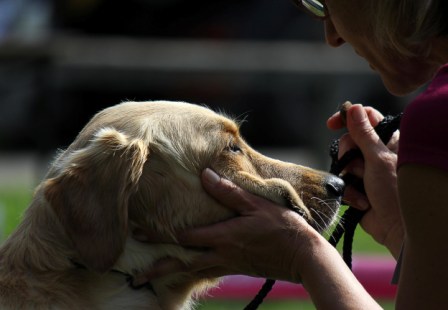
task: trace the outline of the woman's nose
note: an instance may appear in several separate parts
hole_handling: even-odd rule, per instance
[[[338,47],[344,44],[345,40],[341,37],[334,26],[333,21],[332,23],[331,19],[328,19],[324,21],[325,33],[326,43],[331,46],[334,47]]]

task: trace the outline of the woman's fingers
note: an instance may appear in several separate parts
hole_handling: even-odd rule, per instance
[[[155,262],[154,265],[143,273],[135,277],[133,281],[133,286],[139,286],[147,282],[170,275],[178,273],[188,273],[190,278],[201,278],[199,279],[220,277],[232,273],[225,267],[218,264],[220,258],[212,252],[204,252],[206,253],[200,254],[189,263],[184,262],[177,258],[169,257],[161,259]],[[236,272],[232,270],[234,274]]]
[[[330,117],[327,121],[327,127],[332,130],[337,130],[341,129],[345,127],[345,124],[341,117],[340,112],[337,112],[331,116]]]
[[[383,151],[387,149],[385,145],[381,141],[374,129],[374,124],[372,124],[365,109],[362,105],[356,104],[351,107],[347,112],[347,127],[350,133],[351,137],[355,143],[361,150],[364,156],[377,157],[379,152]]]
[[[344,203],[346,203],[350,206],[360,210],[365,211],[369,209],[370,208],[370,204],[366,196],[351,186],[349,186],[345,189],[344,196]]]
[[[339,159],[347,152],[352,149],[358,148],[357,147],[353,140],[347,132],[346,134],[342,135],[340,139],[339,140],[339,144],[338,157]]]
[[[179,243],[184,246],[201,247],[208,247],[213,245],[216,240],[221,240],[221,238],[226,236],[226,232],[231,226],[235,225],[234,220],[237,221],[239,219],[229,220],[201,227],[192,228],[178,233],[174,236],[170,236],[156,231],[138,229],[133,232],[133,237],[137,240],[144,242],[157,243]],[[202,181],[204,189],[223,206],[235,211],[236,214],[243,214],[257,208],[257,204],[263,203],[263,199],[247,192],[230,181],[219,176],[212,170],[208,168],[202,172]]]
[[[180,245],[190,247],[213,247],[213,246],[217,240],[221,240],[221,236],[224,234],[227,229],[229,221],[233,220],[227,220],[219,223],[201,227],[192,228],[178,233],[177,236]]]
[[[188,267],[178,259],[169,257],[162,259],[158,260],[151,268],[144,273],[139,275],[134,278],[133,285],[139,286],[145,283],[154,279],[159,278],[171,274],[178,273],[183,271]]]
[[[382,114],[377,110],[371,107],[364,107],[365,110],[371,125],[374,127],[377,126],[379,122],[381,122],[384,118],[383,114]]]
[[[136,228],[132,233],[133,238],[138,241],[142,242],[151,243],[177,243],[173,236],[153,230],[140,228]]]
[[[212,170],[210,168],[206,168],[202,174],[202,184],[205,190],[222,205],[240,214],[242,214],[252,210],[263,199],[246,191],[230,181],[219,176]]]
[[[340,112],[337,112],[331,116],[330,117],[327,121],[327,127],[332,130],[338,130],[346,127],[346,124],[342,119]],[[366,106],[368,107],[364,107],[366,113],[373,127],[375,127],[384,117],[379,111],[371,107]]]
[[[396,130],[387,144],[387,146],[393,153],[398,154],[399,139],[400,135],[400,133],[398,129],[397,132]]]

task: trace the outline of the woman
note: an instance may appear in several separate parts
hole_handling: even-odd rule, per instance
[[[396,305],[396,309],[435,309],[448,308],[448,264],[443,263],[448,257],[448,232],[444,226],[448,215],[448,198],[444,196],[448,191],[448,66],[443,66],[448,60],[448,4],[443,0],[295,0],[301,8],[323,20],[327,45],[338,47],[347,42],[381,77],[385,86],[391,94],[402,95],[414,91],[427,82],[431,82],[427,89],[406,108],[401,127],[398,156],[395,148],[389,148],[380,141],[373,128],[382,118],[382,114],[372,108],[354,105],[347,112],[347,134],[341,138],[339,155],[356,146],[362,151],[365,160],[352,162],[346,170],[364,179],[366,192],[365,196],[348,187],[344,198],[353,206],[367,211],[360,225],[377,241],[387,247],[395,259],[401,254],[402,261]],[[210,226],[190,230],[178,234],[180,243],[187,246],[208,247],[209,251],[200,258],[201,264],[185,266],[174,260],[161,261],[145,277],[150,279],[178,270],[194,271],[201,276],[219,276],[229,274],[246,274],[303,283],[318,309],[376,309],[380,307],[364,289],[345,265],[338,252],[297,214],[246,192],[207,169],[203,174],[203,187],[225,207],[236,211],[241,216]],[[327,126],[334,131],[343,127],[340,115],[336,114],[330,117]]]

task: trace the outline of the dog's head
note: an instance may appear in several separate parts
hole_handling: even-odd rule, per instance
[[[248,191],[297,210],[318,230],[323,230],[332,222],[338,209],[343,188],[342,181],[325,173],[301,166],[268,158],[256,152],[240,136],[237,123],[204,107],[180,102],[148,102],[142,103],[128,102],[106,109],[97,114],[81,132],[71,146],[56,159],[43,185],[45,196],[72,241],[79,254],[78,260],[89,268],[101,272],[110,269],[123,251],[126,237],[131,229],[147,227],[170,235],[179,229],[215,222],[233,215],[204,192],[199,177],[202,170],[209,167]]]

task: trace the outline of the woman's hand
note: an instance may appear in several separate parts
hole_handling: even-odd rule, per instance
[[[203,172],[202,179],[205,190],[224,206],[235,211],[238,215],[233,218],[208,226],[191,229],[178,233],[177,238],[180,245],[206,250],[192,261],[188,266],[175,259],[168,259],[157,262],[155,267],[144,276],[147,280],[175,272],[184,271],[195,274],[199,278],[209,278],[232,274],[238,274],[300,282],[299,266],[303,266],[302,261],[309,251],[308,247],[316,240],[321,239],[326,242],[303,218],[293,211],[247,192],[229,181],[221,178],[209,168]]]
[[[210,278],[233,274],[239,274],[298,282],[301,280],[318,309],[381,309],[366,291],[348,268],[337,251],[295,212],[248,193],[229,181],[219,178],[212,170],[206,169],[203,174],[203,187],[224,206],[235,211],[238,215],[231,219],[209,226],[191,229],[178,234],[180,245],[200,248],[205,252],[197,257],[188,266],[175,259],[169,258],[159,261],[145,274],[136,279],[135,285],[175,272],[188,272],[192,277],[187,280]],[[143,234],[143,239],[147,239],[148,234]]]
[[[346,124],[349,133],[341,137],[340,144],[339,157],[352,148],[358,147],[363,154],[363,160],[359,159],[352,162],[347,166],[344,172],[352,174],[363,179],[366,195],[359,193],[352,187],[348,186],[344,198],[353,207],[367,211],[361,222],[362,227],[378,242],[386,246],[394,256],[398,257],[403,239],[403,226],[398,202],[397,179],[396,171],[398,143],[398,133],[394,135],[390,142],[387,146],[383,144],[373,129],[383,118],[382,114],[371,108],[357,104],[348,108]],[[339,129],[343,127],[343,123],[339,114],[335,114],[328,120],[327,124],[330,129]]]

